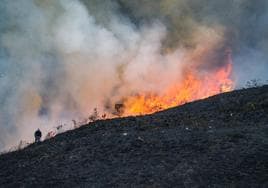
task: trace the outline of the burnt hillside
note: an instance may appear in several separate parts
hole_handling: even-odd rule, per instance
[[[194,102],[154,114],[146,116],[97,121],[75,130],[66,132],[39,144],[33,144],[23,150],[5,154],[0,156],[0,187],[7,187],[109,187],[233,187],[268,187],[268,85],[263,87],[240,90],[211,97],[207,99]]]

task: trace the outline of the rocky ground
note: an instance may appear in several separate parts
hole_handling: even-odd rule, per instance
[[[0,155],[0,187],[7,187],[268,187],[268,85],[257,88],[246,89],[223,94],[198,101],[151,115],[139,117],[130,117],[118,119],[96,121],[78,129],[64,133],[38,144],[33,144],[22,150]]]

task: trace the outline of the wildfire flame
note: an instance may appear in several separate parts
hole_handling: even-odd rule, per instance
[[[233,90],[234,86],[234,82],[231,78],[232,70],[232,62],[231,55],[230,51],[226,51],[227,55],[227,63],[213,71],[209,73],[203,74],[198,72],[195,68],[186,67],[183,73],[183,79],[178,83],[172,86],[165,91],[163,95],[160,96],[156,94],[152,93],[139,93],[129,97],[124,101],[124,115],[137,115],[150,114],[162,110],[176,106],[199,99],[203,99],[213,95]]]

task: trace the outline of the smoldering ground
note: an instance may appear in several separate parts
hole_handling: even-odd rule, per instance
[[[73,0],[17,0],[13,1],[3,0],[0,5],[0,101],[1,105],[0,118],[0,148],[9,147],[15,144],[20,140],[31,140],[33,132],[38,127],[46,132],[60,123],[69,121],[74,118],[86,117],[96,106],[100,112],[106,112],[105,104],[116,102],[124,97],[136,92],[152,91],[160,94],[171,85],[180,81],[184,67],[190,65],[197,65],[208,72],[224,63],[223,53],[227,48],[232,50],[234,69],[233,78],[236,83],[236,87],[241,87],[247,80],[254,79],[268,80],[267,45],[268,25],[266,21],[268,4],[266,0],[255,2],[248,0],[233,0],[221,1],[209,0],[191,1],[181,0],[137,1],[115,0],[104,1],[90,0],[77,1]]]

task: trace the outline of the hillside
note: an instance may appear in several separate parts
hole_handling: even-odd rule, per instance
[[[157,113],[152,115],[137,117],[131,117],[96,121],[78,129],[66,132],[39,144],[33,144],[22,150],[6,154],[0,156],[0,187],[49,187],[53,186],[62,187],[233,187],[268,187],[268,85],[263,87],[240,90],[222,94]]]

